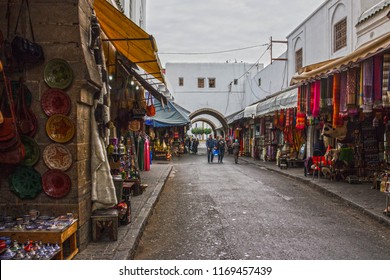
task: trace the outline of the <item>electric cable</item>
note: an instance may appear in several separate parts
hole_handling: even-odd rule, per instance
[[[269,44],[267,43],[265,44],[257,45],[246,47],[234,49],[218,51],[208,52],[160,52],[157,54],[162,55],[208,55],[215,54],[226,53],[231,52],[238,51],[265,46],[269,46]]]

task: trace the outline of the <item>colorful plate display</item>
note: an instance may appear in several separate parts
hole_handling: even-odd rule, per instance
[[[53,143],[47,146],[46,146],[43,152],[43,159],[48,168],[53,169],[57,169],[63,171],[65,171],[69,169],[72,164],[72,155],[70,151],[64,145],[55,143]]]
[[[69,193],[71,185],[71,181],[68,175],[65,173],[59,170],[49,170],[43,174],[42,179],[43,189],[46,194],[51,197],[56,198],[60,198],[65,196]]]
[[[50,117],[51,116],[57,114],[59,114],[68,115],[70,111],[71,107],[71,100],[68,94],[65,92],[59,89],[47,89],[42,96],[41,101],[41,105],[42,109],[46,115]]]
[[[59,143],[65,143],[69,141],[73,138],[75,131],[75,127],[71,119],[64,115],[60,114],[57,114],[52,116],[47,120],[46,125],[46,130],[47,134],[51,140],[52,140]]]
[[[24,146],[25,150],[25,157],[21,164],[25,166],[32,166],[36,164],[39,159],[40,154],[40,150],[38,145],[34,139],[24,135],[21,135],[21,140]]]
[[[27,166],[18,166],[15,170],[9,177],[11,190],[17,194],[21,199],[28,198],[33,198],[37,196],[42,190],[41,175],[34,168]]]
[[[48,62],[45,67],[44,72],[44,79],[48,86],[52,88],[66,89],[72,82],[73,80],[73,73],[72,69],[68,63],[68,62],[62,59],[53,59]]]

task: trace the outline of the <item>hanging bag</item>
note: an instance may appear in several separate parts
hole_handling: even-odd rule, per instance
[[[146,108],[146,112],[147,116],[153,117],[154,115],[155,117],[156,111],[155,107],[153,103],[153,98],[149,93],[148,100]]]
[[[14,32],[15,36],[11,43],[13,56],[20,62],[23,63],[36,64],[44,60],[43,50],[41,46],[35,42],[35,38],[32,24],[28,0],[22,0]],[[26,3],[30,29],[32,38],[32,41],[22,36],[16,35],[19,23],[20,18],[24,3]]]
[[[38,123],[37,119],[33,112],[31,110],[27,105],[25,100],[26,98],[26,87],[23,82],[22,79],[20,79],[18,95],[17,94],[16,111],[16,116],[18,128],[20,133],[27,136],[32,137],[36,134]]]

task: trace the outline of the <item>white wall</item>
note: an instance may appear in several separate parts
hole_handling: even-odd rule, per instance
[[[201,108],[211,108],[226,116],[243,109],[248,105],[256,100],[251,93],[246,92],[245,85],[245,80],[253,74],[244,74],[251,68],[252,64],[242,63],[166,63],[166,77],[171,87],[170,91],[174,96],[175,102],[191,112],[193,112]],[[208,83],[208,78],[216,78],[216,84],[215,88],[209,88]],[[205,78],[205,88],[198,88],[198,78]],[[183,77],[184,81],[184,85],[179,87],[179,77]],[[257,68],[253,67],[250,71],[257,72]],[[237,85],[234,85],[234,79],[238,79]],[[262,64],[258,69],[262,69]]]
[[[259,72],[255,74],[253,78],[247,83],[247,91],[253,95],[259,100],[265,98],[265,97],[281,90],[287,88],[289,83],[287,69],[288,71],[288,65],[287,61],[276,60],[271,64],[268,65],[263,69]],[[279,57],[280,58],[286,58],[286,52]],[[259,79],[261,80],[259,85]]]
[[[146,26],[146,0],[120,0],[125,15],[129,18],[135,23],[143,29],[145,30]]]
[[[289,81],[295,73],[295,48],[297,40],[301,39],[303,50],[303,66],[309,65],[335,58],[344,56],[354,51],[359,46],[356,26],[360,16],[363,12],[382,0],[329,0],[325,2],[287,36],[288,44],[288,69]],[[336,52],[333,49],[333,27],[338,21],[347,16],[347,46]],[[371,39],[366,37],[359,40],[367,42]],[[385,26],[382,32],[385,32],[386,28]]]

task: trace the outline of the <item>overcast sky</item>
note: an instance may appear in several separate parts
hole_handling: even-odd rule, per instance
[[[285,40],[288,35],[326,0],[147,0],[147,6],[146,31],[154,36],[158,47],[160,59],[164,67],[166,62],[210,62],[241,61],[254,63],[264,54],[260,62],[266,65],[270,63],[270,54],[266,50],[266,46],[226,53],[207,55],[167,55],[163,53],[194,53],[215,52],[248,47],[269,43],[271,35],[274,40]],[[286,49],[284,45],[276,44],[273,50],[274,57],[283,53]]]

